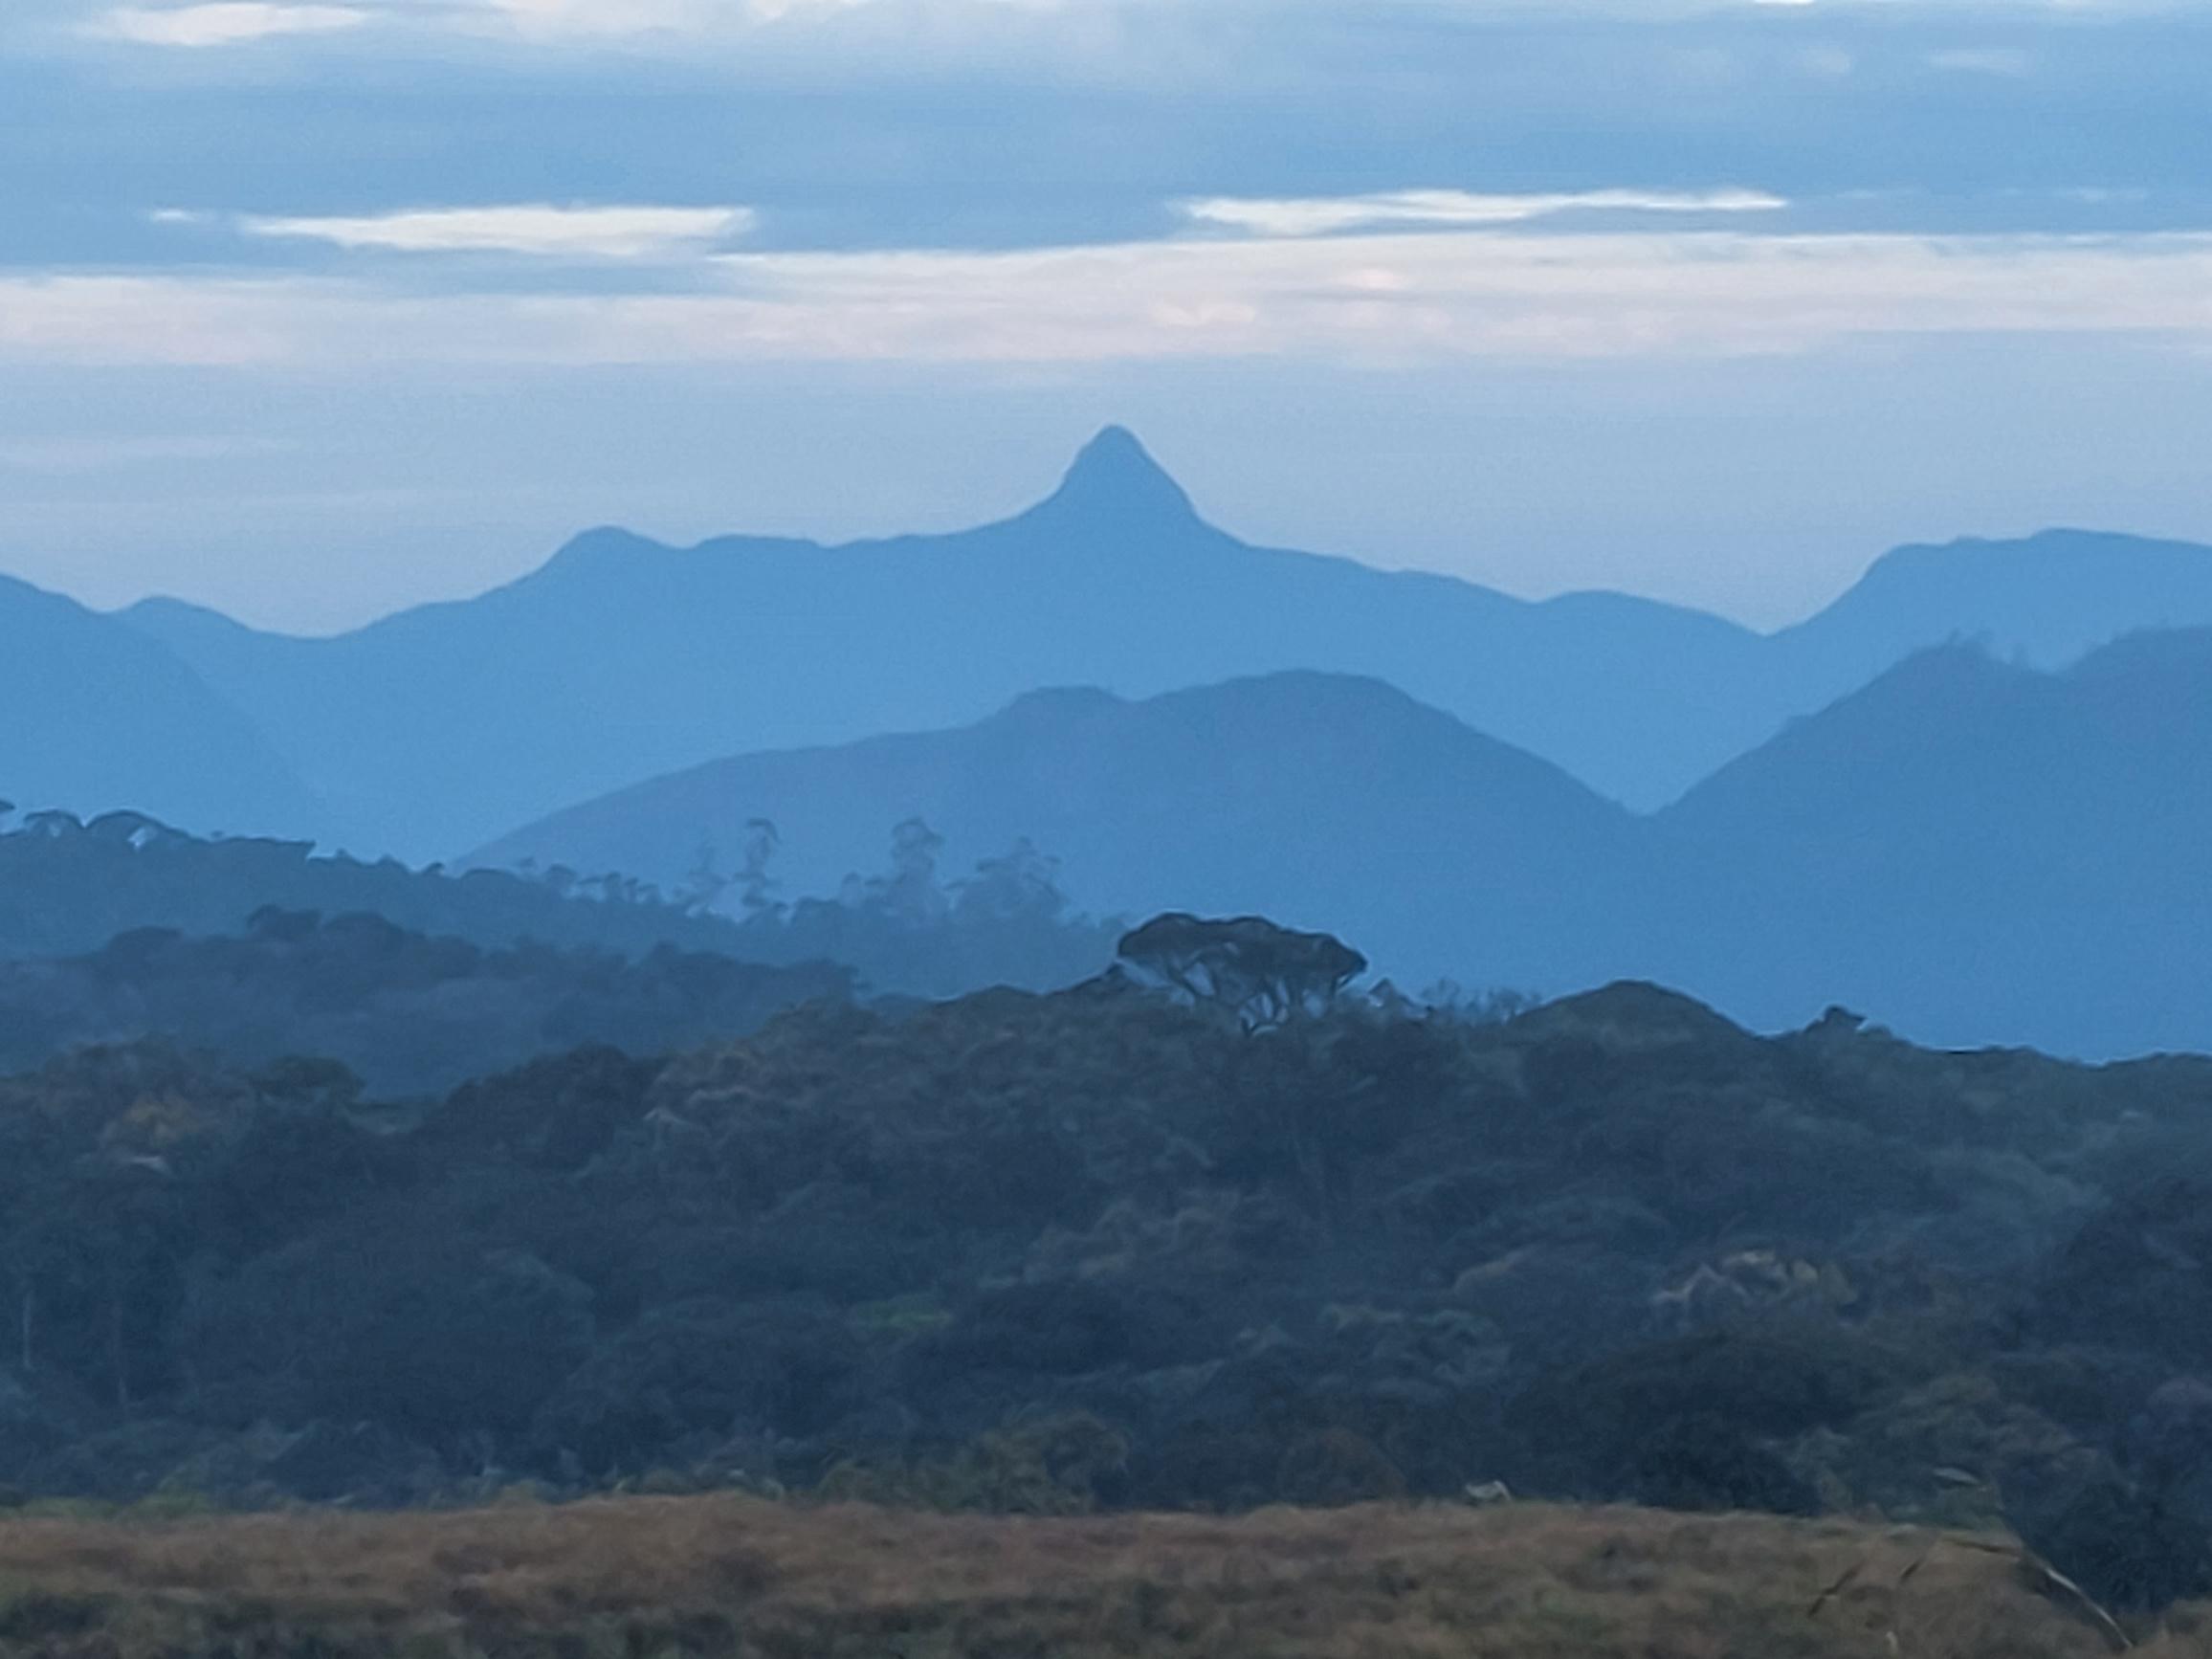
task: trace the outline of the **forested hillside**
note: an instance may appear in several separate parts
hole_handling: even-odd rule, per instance
[[[0,1087],[0,1256],[11,1311],[0,1388],[0,1481],[23,1493],[410,1502],[532,1479],[569,1493],[621,1483],[821,1492],[956,1509],[1224,1508],[1457,1493],[1495,1479],[1525,1494],[2013,1525],[2108,1601],[2147,1605],[2205,1585],[2212,1477],[2212,1309],[2202,1272],[2212,1197],[2182,1175],[2212,1152],[2212,1060],[2177,1059],[2093,1070],[2019,1052],[1929,1053],[1839,1014],[1781,1039],[1756,1038],[1682,997],[1630,984],[1525,1013],[1346,992],[1360,959],[1328,940],[1167,919],[1132,936],[1121,973],[1052,997],[1000,991],[897,1014],[817,1003],[743,1040],[655,1061],[591,1050],[463,1086],[433,1106],[380,1109],[326,1067],[227,1068],[147,1048],[79,1054]]]
[[[100,950],[119,935],[152,927],[201,937],[237,933],[266,907],[328,915],[373,913],[400,927],[497,947],[526,940],[638,953],[664,942],[701,950],[728,944],[737,933],[733,921],[689,914],[634,881],[586,885],[565,872],[560,880],[529,879],[510,873],[476,872],[451,878],[437,868],[418,872],[392,859],[368,864],[344,854],[320,855],[311,842],[254,837],[210,839],[191,836],[140,812],[116,812],[86,822],[70,814],[32,813],[11,829],[0,818],[0,959],[75,956]]]
[[[412,934],[370,914],[323,918],[309,913],[264,910],[241,936],[195,939],[159,928],[137,931],[84,958],[0,963],[0,1071],[28,1070],[73,1049],[158,1039],[251,1067],[306,1053],[339,1062],[383,1097],[444,1093],[471,1077],[587,1044],[650,1053],[748,1035],[771,1014],[819,999],[847,1000],[856,994],[852,971],[821,962],[773,966],[662,945],[635,960],[611,952],[527,943],[489,950],[463,940]]]
[[[884,823],[919,819],[946,843],[945,863],[961,868],[1023,839],[1055,857],[1054,882],[1090,913],[1142,917],[1169,909],[1248,915],[1353,934],[1397,977],[1579,988],[1609,954],[1604,926],[1623,914],[1592,894],[1614,894],[1639,857],[1639,821],[1547,762],[1487,737],[1376,679],[1290,672],[1131,702],[1095,691],[1038,692],[971,728],[874,739],[843,747],[741,756],[624,791],[520,830],[471,860],[490,869],[559,863],[674,883],[697,863],[701,841],[736,852],[765,823],[779,833],[770,868],[800,892],[832,891],[842,873],[874,857]]]
[[[872,993],[942,997],[995,984],[1051,989],[1091,977],[1108,963],[1119,927],[1075,913],[1056,886],[1052,862],[1022,845],[961,876],[940,868],[940,840],[919,822],[892,827],[886,866],[875,874],[852,874],[830,896],[786,898],[757,846],[725,871],[704,854],[668,890],[623,874],[583,874],[556,864],[520,873],[411,868],[318,854],[308,842],[196,839],[134,812],[83,821],[45,812],[0,835],[0,961],[46,964],[0,974],[0,1003],[24,1022],[0,1050],[18,1056],[49,1038],[169,1034],[227,1048],[237,1032],[252,1056],[279,1042],[283,1011],[246,984],[286,948],[317,943],[326,959],[299,983],[327,1013],[365,1014],[365,1000],[444,984],[535,979],[527,996],[487,1021],[561,1027],[561,993],[595,977],[624,980],[617,1002],[638,993],[642,976],[578,957],[556,968],[546,950],[630,959],[676,952],[788,967],[839,963]],[[653,1049],[685,1041],[682,1023],[619,1027]],[[419,1074],[445,1075],[449,1055],[425,1059]],[[225,947],[204,942],[248,935],[260,942]],[[572,1036],[611,1036],[587,1021]],[[466,959],[466,946],[495,953],[489,962]],[[475,1051],[477,1065],[499,1051],[497,1044]],[[431,1023],[461,1014],[453,1002]],[[331,1029],[309,1023],[294,1038]]]

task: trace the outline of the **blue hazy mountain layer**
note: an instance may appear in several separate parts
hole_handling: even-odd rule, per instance
[[[1657,816],[1630,816],[1554,767],[1374,681],[1296,673],[1130,703],[1093,691],[1038,695],[967,729],[725,761],[596,801],[498,843],[482,855],[680,877],[704,844],[741,847],[750,818],[778,823],[796,888],[877,863],[886,825],[918,813],[946,834],[949,864],[993,854],[1022,835],[1062,857],[1061,884],[1079,904],[1139,917],[1167,907],[1264,914],[1341,933],[1405,984],[1435,977],[1556,992],[1626,977],[1662,980],[1769,1029],[1802,1025],[1839,1002],[1938,1045],[2024,1044],[2092,1057],[2212,1044],[2212,630],[2130,636],[2056,674],[2001,662],[1963,645],[1921,653],[1738,761]]]
[[[734,538],[677,550],[611,528],[584,534],[532,576],[475,600],[420,608],[332,640],[271,636],[176,602],[148,602],[126,614],[253,718],[330,808],[344,845],[420,859],[448,856],[553,811],[645,779],[725,756],[970,723],[1039,686],[1088,685],[1134,698],[1294,668],[1373,676],[1567,770],[1601,794],[1638,808],[1656,808],[1800,716],[1859,687],[1913,650],[1966,634],[2039,662],[2061,662],[2135,626],[2212,622],[2212,559],[2201,548],[2062,532],[2020,543],[1910,549],[1888,556],[1847,598],[1805,625],[1767,637],[1705,613],[1614,594],[1579,594],[1535,604],[1446,576],[1381,571],[1347,560],[1251,546],[1212,527],[1128,432],[1111,428],[1086,448],[1054,496],[1013,520],[962,533],[824,547],[807,542]]]
[[[2212,1047],[2212,1006],[2202,993],[2212,967],[2212,629],[2128,636],[2057,674],[2039,673],[1959,646],[1923,653],[1724,769],[1660,818],[1664,879],[1652,884],[1642,910],[1666,947],[1655,956],[1685,986],[1725,987],[1730,1007],[1759,1021],[1824,1000],[1870,1009],[1949,1043],[2028,1043],[2087,1056]]]
[[[55,807],[93,811],[125,806],[199,831],[316,833],[325,823],[321,807],[252,720],[217,695],[164,645],[122,622],[12,579],[0,578],[0,687],[5,687],[5,716],[0,720],[0,796],[29,809]]]
[[[1380,952],[1384,967],[1554,983],[1582,964],[1549,922],[1556,896],[1631,855],[1637,821],[1552,764],[1488,737],[1377,680],[1297,672],[1128,702],[1097,690],[1035,693],[972,728],[725,760],[588,804],[485,850],[478,861],[641,872],[673,885],[697,864],[701,847],[741,850],[752,819],[773,821],[782,843],[773,872],[791,894],[835,892],[844,874],[879,866],[890,826],[918,816],[944,837],[943,865],[958,874],[1025,839],[1059,861],[1059,885],[1092,914],[1140,918],[1169,907],[1268,916],[1290,924],[1335,928]]]

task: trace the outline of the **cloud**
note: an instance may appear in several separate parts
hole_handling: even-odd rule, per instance
[[[347,249],[412,253],[502,253],[544,257],[628,260],[673,256],[711,248],[743,233],[756,222],[753,210],[740,207],[682,208],[644,206],[559,207],[547,204],[417,210],[368,216],[247,217],[238,226],[252,236],[319,240]],[[153,216],[166,223],[194,223],[201,215],[169,209]]]
[[[1621,213],[1733,213],[1780,210],[1790,205],[1781,198],[1758,191],[1732,189],[1690,193],[1612,189],[1539,194],[1484,194],[1447,189],[1414,189],[1344,197],[1287,198],[1198,198],[1176,204],[1184,216],[1201,223],[1277,237],[1313,236],[1389,225],[1455,227],[1513,225],[1576,211]]]
[[[726,18],[746,19],[752,9],[742,0],[729,0],[719,7],[703,0],[483,0],[476,12],[481,19],[501,21],[525,33],[635,34],[665,31],[700,32]],[[474,20],[465,12],[455,18]]]
[[[274,4],[254,0],[219,0],[213,3],[166,8],[124,7],[107,11],[91,26],[92,33],[143,45],[189,48],[210,48],[285,36],[335,33],[369,23],[371,13],[353,6],[316,4]]]
[[[797,18],[862,10],[887,11],[970,11],[1018,4],[1051,6],[1059,0],[903,0],[896,6],[882,0],[476,0],[472,7],[450,13],[448,20],[465,28],[480,28],[488,23],[531,37],[670,35],[696,38]]]
[[[685,291],[426,293],[337,278],[73,276],[0,279],[0,360],[74,363],[271,365],[329,370],[391,365],[808,363],[1047,365],[1247,358],[1385,365],[1491,357],[1543,360],[1785,352],[1860,336],[2140,333],[2212,345],[2212,235],[1927,237],[1892,234],[1760,234],[1702,232],[1561,234],[1446,232],[1266,239],[1183,240],[1009,252],[753,253],[716,256],[703,284]]]

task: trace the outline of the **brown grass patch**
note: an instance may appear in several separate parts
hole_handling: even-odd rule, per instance
[[[2033,1591],[2005,1556],[1949,1544],[1924,1530],[1525,1505],[1480,1511],[1445,1507],[1268,1512],[1238,1519],[1157,1515],[1062,1520],[998,1519],[693,1496],[397,1515],[275,1515],[140,1524],[26,1518],[0,1524],[0,1653],[79,1659],[664,1659],[714,1653],[777,1659],[1085,1659],[1264,1655],[1301,1659],[2065,1659],[2108,1652],[2106,1638]],[[2186,1614],[2146,1643],[2160,1659],[2212,1652],[2212,1643]]]

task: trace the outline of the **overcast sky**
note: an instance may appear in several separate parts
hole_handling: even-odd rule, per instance
[[[1699,6],[1415,0],[378,0],[180,4],[0,3],[0,568],[105,606],[166,590],[271,625],[319,630],[515,577],[582,527],[610,520],[683,541],[728,529],[850,536],[971,523],[1026,504],[1098,424],[1133,425],[1219,522],[1250,538],[1458,572],[1523,594],[1615,586],[1775,624],[1814,608],[1891,543],[2073,523],[2212,538],[2212,11],[2194,5],[1881,0]]]

